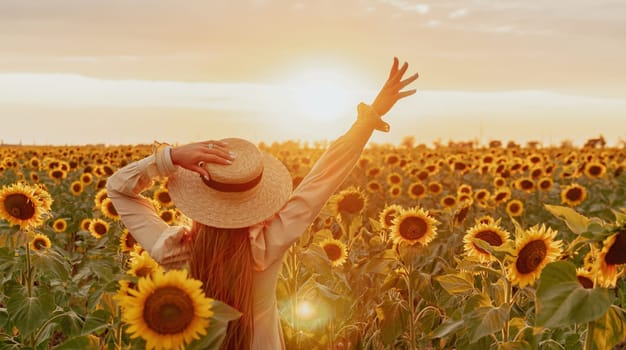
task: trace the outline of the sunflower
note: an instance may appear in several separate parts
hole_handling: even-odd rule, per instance
[[[396,172],[389,173],[386,180],[389,185],[392,186],[400,185],[401,184],[403,179],[401,174],[400,176],[400,174]]]
[[[40,177],[39,174],[33,171],[32,170],[29,174],[29,179],[30,177],[31,182],[36,183],[40,181]]]
[[[380,191],[382,187],[381,186],[379,182],[375,180],[370,180],[367,184],[366,188],[369,193],[376,193]]]
[[[455,206],[457,202],[457,198],[455,196],[451,195],[447,195],[443,197],[442,197],[440,201],[441,206],[445,208],[451,208]]]
[[[111,198],[106,197],[102,202],[100,208],[101,211],[104,216],[112,220],[119,220],[120,218],[119,214],[115,208],[111,199]]]
[[[48,177],[51,179],[57,180],[59,181],[65,179],[67,176],[67,172],[59,168],[55,168],[48,171]]]
[[[91,226],[92,219],[88,218],[85,218],[81,220],[80,225],[79,225],[82,230],[89,232],[90,224]]]
[[[94,203],[96,208],[100,208],[104,199],[108,198],[108,194],[106,188],[102,188],[95,194],[94,199]]]
[[[516,182],[516,186],[519,190],[530,193],[531,191],[532,193],[535,188],[535,183],[533,179],[528,177],[523,177],[525,178],[521,178]]]
[[[488,190],[484,189],[479,189],[473,193],[473,196],[476,201],[483,201],[487,200],[490,194]]]
[[[32,250],[38,252],[42,252],[46,250],[51,248],[52,245],[50,240],[46,235],[37,233],[30,242],[29,245]]]
[[[497,203],[503,203],[508,201],[511,197],[511,192],[510,188],[506,187],[499,187],[492,196],[492,199]]]
[[[490,225],[495,223],[495,219],[489,215],[485,215],[481,217],[475,219],[475,221],[478,225],[480,223]]]
[[[415,182],[410,185],[409,186],[407,191],[410,198],[413,199],[418,199],[424,196],[426,192],[426,186],[419,182]]]
[[[80,195],[83,191],[83,183],[77,180],[71,183],[70,186],[71,193],[75,196],[76,196]]]
[[[80,177],[80,181],[85,185],[90,185],[93,181],[93,175],[90,173],[83,173]]]
[[[618,265],[626,264],[626,228],[610,236],[604,240],[601,251],[598,256],[598,271],[600,284],[604,287],[612,288],[615,287],[618,275]]]
[[[172,205],[173,203],[168,191],[166,188],[161,187],[154,192],[153,197],[155,200],[159,202],[161,206],[167,207]]]
[[[587,195],[586,188],[580,185],[573,183],[568,186],[561,191],[561,199],[562,203],[565,203],[570,206],[576,206],[582,203],[586,199]]]
[[[337,267],[342,266],[346,262],[347,258],[347,248],[345,244],[339,240],[331,238],[327,238],[319,244],[325,252],[327,257],[330,261],[333,267]]]
[[[402,193],[402,188],[399,186],[391,186],[388,190],[390,197],[394,198],[398,198]]]
[[[576,269],[576,275],[577,279],[581,286],[582,286],[586,289],[593,289],[594,285],[594,278],[593,274],[588,271],[583,267],[581,267]]]
[[[119,304],[120,308],[124,310],[128,302],[133,302],[132,294],[128,291],[132,289],[136,290],[137,284],[131,280],[123,279],[119,279],[118,282],[119,287],[116,293],[112,298]]]
[[[379,213],[379,221],[382,227],[386,229],[390,229],[393,225],[393,219],[401,212],[402,208],[401,206],[396,204],[388,205]]]
[[[63,232],[67,229],[67,222],[66,220],[62,218],[59,218],[55,220],[52,225],[53,230],[58,233]]]
[[[146,348],[159,350],[184,348],[185,344],[190,343],[201,336],[206,334],[210,322],[209,318],[214,315],[211,309],[213,299],[207,298],[202,289],[202,282],[188,277],[186,270],[172,270],[165,273],[157,274],[152,278],[140,278],[137,285],[137,289],[128,289],[129,301],[124,304],[122,320],[129,325],[126,331],[132,338],[142,337],[146,342]]]
[[[334,215],[342,214],[355,215],[360,215],[365,208],[367,200],[366,196],[358,188],[350,187],[332,196],[329,201],[330,208]]]
[[[499,176],[498,176],[494,178],[493,183],[494,187],[498,188],[506,185],[506,181],[503,177]]]
[[[435,195],[439,194],[443,190],[443,186],[439,182],[435,181],[428,183],[428,188],[429,192]]]
[[[553,184],[554,183],[552,178],[550,177],[544,177],[540,179],[539,178],[537,185],[538,189],[542,191],[548,191],[552,188]]]
[[[597,162],[591,162],[586,164],[584,171],[585,175],[590,178],[597,179],[602,177],[606,174],[606,170],[607,170],[605,165],[601,163],[596,161]]]
[[[525,286],[533,284],[540,274],[543,268],[549,263],[557,259],[561,253],[562,241],[554,241],[557,231],[547,228],[543,224],[540,226],[536,225],[524,231],[520,236],[515,238],[515,256],[512,261],[508,266],[508,271],[507,276],[510,281],[521,288]]]
[[[473,194],[473,190],[471,185],[467,184],[461,184],[457,189],[457,195],[465,194],[470,195],[472,195]]]
[[[92,219],[92,220],[89,227],[89,231],[92,236],[98,239],[108,232],[109,228],[109,227],[108,223],[104,220],[100,219]]]
[[[517,199],[512,199],[514,200],[509,201],[506,206],[506,212],[512,217],[516,217],[521,216],[524,210],[524,203]]]
[[[128,230],[129,229],[124,229],[121,235],[120,236],[120,248],[122,252],[130,252],[134,249],[133,248],[137,242],[136,241],[132,235]]]
[[[401,209],[397,216],[392,221],[393,224],[391,228],[391,236],[395,244],[404,243],[411,245],[418,243],[422,245],[427,245],[438,234],[435,226],[439,224],[437,220],[430,216],[429,212],[422,208],[414,207],[416,208]]]
[[[478,258],[480,262],[488,262],[495,258],[487,251],[481,248],[474,243],[474,240],[479,239],[486,242],[493,247],[497,247],[502,245],[508,241],[510,236],[509,232],[500,227],[498,223],[494,222],[489,223],[478,223],[466,231],[466,233],[463,239],[466,256]]]
[[[368,177],[373,178],[377,177],[382,172],[381,168],[377,167],[371,167],[373,168],[369,168],[366,173]]]
[[[47,214],[50,208],[46,198],[37,196],[36,188],[18,183],[3,187],[0,191],[0,218],[4,219],[12,225],[17,225],[24,229],[39,226],[43,220],[43,216]]]
[[[166,209],[159,212],[159,214],[160,218],[165,222],[170,225],[174,223],[176,218],[176,213],[174,210],[170,209]]]
[[[157,273],[162,271],[161,266],[144,250],[139,253],[133,250],[130,254],[129,267],[127,271],[128,274],[139,278],[153,276]]]

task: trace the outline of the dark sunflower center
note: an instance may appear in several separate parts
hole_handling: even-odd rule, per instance
[[[161,215],[161,217],[164,221],[169,222],[173,219],[172,213],[168,211],[164,211]]]
[[[138,277],[146,277],[151,275],[153,271],[153,270],[151,267],[147,266],[143,266],[141,267],[135,271],[135,275]]]
[[[569,200],[574,201],[580,200],[582,197],[582,193],[583,195],[582,189],[577,187],[573,187],[575,188],[571,188],[566,192],[566,196]]]
[[[33,217],[35,213],[35,206],[26,195],[19,193],[14,194],[10,194],[5,198],[4,203],[7,212],[12,216],[21,220],[25,220],[29,219]]]
[[[45,248],[47,248],[47,245],[45,240],[40,238],[36,238],[33,242],[33,245],[36,250],[39,251]]]
[[[449,206],[453,206],[456,202],[456,200],[452,197],[448,197],[444,198],[444,205]]]
[[[586,289],[592,289],[593,287],[593,281],[587,277],[578,275],[577,278],[578,282]]]
[[[399,230],[400,236],[407,240],[416,240],[422,237],[426,234],[428,229],[428,225],[425,220],[419,217],[408,217],[401,221],[399,226]]]
[[[488,192],[481,191],[476,194],[476,199],[478,200],[482,200],[486,197],[487,193]]]
[[[118,213],[112,202],[108,202],[107,206],[107,210],[111,215],[116,216],[118,215]]]
[[[193,301],[186,293],[175,287],[169,286],[156,289],[151,295],[146,298],[143,313],[143,317],[148,327],[159,334],[177,334],[183,332],[192,322],[194,315],[194,306]]]
[[[359,212],[363,209],[364,205],[364,201],[362,197],[357,193],[349,193],[344,195],[342,199],[339,201],[338,206],[339,211],[348,213],[355,214]]]
[[[422,186],[420,185],[416,185],[411,188],[411,190],[412,194],[416,196],[420,196],[424,194],[425,190],[426,189]]]
[[[484,241],[488,243],[492,246],[499,246],[503,244],[502,238],[495,231],[489,230],[485,230],[479,232],[475,234],[475,237]],[[475,249],[482,253],[487,254],[489,253],[485,250],[475,245],[474,244]]]
[[[162,203],[169,203],[171,202],[171,198],[169,194],[166,192],[160,192],[158,196],[158,200]]]
[[[130,249],[131,247],[132,249],[136,242],[136,241],[132,235],[133,234],[128,233],[126,236],[125,242],[125,246]]]
[[[342,252],[341,248],[338,245],[334,244],[328,244],[324,245],[324,252],[325,250],[327,256],[331,261],[335,261],[341,258]]]
[[[106,234],[107,233],[107,229],[106,226],[100,223],[96,223],[94,227],[94,230],[97,234],[102,235]]]
[[[541,181],[539,185],[541,189],[548,189],[551,185],[550,181],[548,180],[543,180],[545,181]]]
[[[602,173],[602,169],[600,166],[594,165],[592,166],[590,166],[588,170],[589,174],[594,176],[598,176]]]
[[[384,217],[385,224],[389,227],[393,225],[393,220],[396,216],[396,210],[390,210]]]
[[[520,250],[515,264],[518,271],[523,274],[527,274],[532,272],[536,270],[538,266],[542,263],[545,258],[547,254],[547,246],[543,240],[535,240],[528,243]]]
[[[65,228],[65,223],[61,222],[57,222],[56,224],[55,222],[55,228],[58,230],[64,230]]]
[[[626,263],[626,229],[623,229],[619,232],[618,232],[614,243],[609,249],[605,257],[606,264],[615,265],[622,264]]]
[[[520,182],[522,190],[529,190],[533,188],[533,184],[532,181],[527,180],[523,180]]]
[[[399,184],[401,182],[401,178],[398,176],[394,175],[390,177],[390,180],[392,184]]]
[[[519,213],[521,209],[520,205],[517,203],[512,203],[509,207],[511,213]]]
[[[503,192],[498,193],[495,197],[496,202],[497,201],[501,201],[505,199],[507,195],[507,193]]]
[[[82,190],[82,186],[79,184],[74,184],[72,187],[73,191],[76,192],[80,192]]]

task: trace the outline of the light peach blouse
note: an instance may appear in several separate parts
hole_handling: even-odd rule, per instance
[[[276,292],[277,281],[285,252],[304,232],[313,221],[325,203],[347,177],[358,160],[377,123],[382,122],[377,118],[365,118],[361,116],[346,133],[332,143],[295,190],[282,209],[264,222],[251,226],[249,235],[255,267],[254,282],[254,335],[252,349],[256,350],[285,349],[282,331],[277,307]],[[188,229],[182,226],[169,226],[155,212],[151,203],[139,193],[151,186],[153,177],[165,177],[173,173],[176,169],[170,157],[169,148],[166,148],[141,160],[131,163],[119,170],[108,179],[107,192],[120,216],[122,221],[135,238],[157,261],[162,262],[169,256],[185,254],[179,243],[182,233]]]

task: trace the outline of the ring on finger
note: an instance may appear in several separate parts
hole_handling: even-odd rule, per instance
[[[209,149],[212,149],[214,145],[211,143],[207,145],[208,150]]]
[[[204,161],[200,161],[196,164],[200,167],[204,167],[206,163]]]

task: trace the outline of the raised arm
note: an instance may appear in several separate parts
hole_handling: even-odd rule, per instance
[[[198,165],[202,162],[213,162],[226,164],[232,159],[220,141],[205,141],[174,147],[166,146],[155,149],[153,154],[141,160],[133,162],[115,172],[107,181],[107,192],[120,216],[123,223],[136,240],[158,261],[163,264],[173,266],[186,260],[188,246],[182,244],[186,239],[186,228],[179,226],[170,226],[159,217],[150,201],[143,197],[140,193],[152,185],[152,179],[159,177],[166,177],[176,170],[176,166],[181,166],[199,172],[204,176],[208,176],[205,169]],[[217,146],[210,149],[206,146],[210,144]]]
[[[415,74],[403,80],[402,78],[408,67],[407,62],[399,69],[397,57],[394,61],[388,79],[371,105],[359,104],[357,120],[347,132],[331,144],[327,150],[315,164],[309,173],[295,190],[292,196],[280,212],[269,222],[262,227],[252,227],[251,232],[251,241],[257,264],[262,268],[276,261],[293,242],[298,239],[315,218],[323,206],[350,173],[360,156],[374,129],[389,131],[389,125],[381,119],[393,106],[400,99],[414,94],[415,90],[400,91],[419,76]]]

